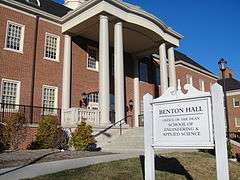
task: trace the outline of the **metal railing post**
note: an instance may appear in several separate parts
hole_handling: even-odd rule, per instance
[[[4,103],[2,103],[2,107],[3,105],[2,110],[3,108],[2,115],[2,123],[4,120]]]
[[[122,135],[122,123],[120,121],[120,135]]]

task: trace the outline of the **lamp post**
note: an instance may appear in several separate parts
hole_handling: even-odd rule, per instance
[[[222,58],[221,58],[218,63],[219,67],[220,70],[222,74],[223,84],[224,99],[225,111],[226,120],[227,132],[227,137],[229,140],[229,122],[228,113],[227,102],[226,87],[226,80],[225,73],[227,65],[227,61],[226,61]]]

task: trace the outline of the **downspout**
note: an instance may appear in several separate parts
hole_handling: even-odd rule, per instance
[[[33,61],[32,72],[32,76],[31,93],[31,101],[30,103],[31,107],[30,122],[32,125],[33,121],[33,108],[34,102],[35,86],[35,82],[36,70],[36,66],[37,50],[37,43],[38,37],[39,21],[39,17],[37,14],[36,19],[36,25],[34,37],[34,41],[33,54]]]

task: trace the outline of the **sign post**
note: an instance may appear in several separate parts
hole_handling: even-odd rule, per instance
[[[216,146],[216,158],[218,179],[228,180],[229,178],[227,153],[226,144],[225,120],[224,116],[223,94],[221,85],[216,84],[212,86],[211,93],[197,90],[191,85],[187,84],[184,88],[188,91],[186,94],[182,93],[180,86],[177,91],[170,87],[161,97],[154,99],[150,94],[144,95],[144,130],[145,164],[145,179],[151,180],[155,180],[154,167],[154,149],[158,148],[165,149],[212,149]],[[215,142],[215,146],[214,144],[213,132],[214,132]]]
[[[229,176],[228,155],[227,150],[226,133],[225,118],[226,113],[224,113],[224,96],[221,85],[215,84],[211,87],[213,109],[214,133],[215,141],[216,166],[217,170],[217,179],[220,180],[229,180]]]

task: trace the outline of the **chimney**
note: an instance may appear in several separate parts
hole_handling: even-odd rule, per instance
[[[65,0],[64,3],[64,5],[71,9],[73,9],[73,10],[77,8],[83,4],[85,2],[89,0]]]
[[[226,68],[226,71],[225,69],[224,74],[225,78],[233,78],[234,77],[234,73],[230,68]],[[222,75],[221,71],[220,74],[221,80],[223,78]]]

